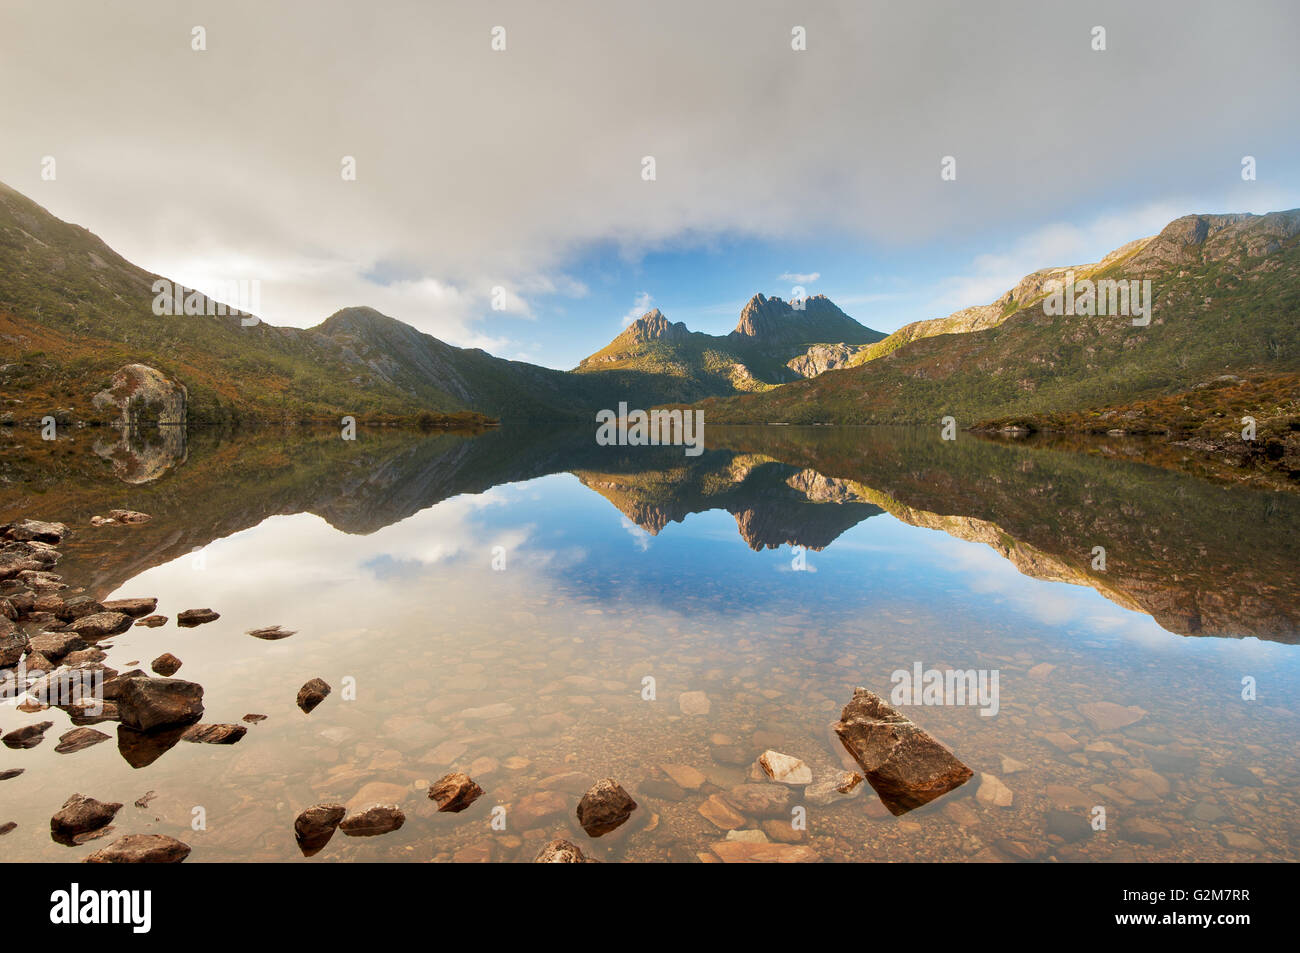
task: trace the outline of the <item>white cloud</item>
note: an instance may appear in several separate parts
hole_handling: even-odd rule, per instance
[[[654,299],[653,296],[646,292],[641,292],[637,297],[633,305],[624,315],[621,323],[624,328],[628,327],[636,320],[650,310]]]
[[[801,285],[810,284],[816,282],[821,276],[819,272],[803,273],[786,272],[779,276],[778,280],[790,282]]]

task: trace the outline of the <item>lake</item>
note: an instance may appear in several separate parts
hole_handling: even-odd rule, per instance
[[[0,704],[0,733],[45,719],[55,722],[41,745],[0,751],[0,822],[18,826],[0,839],[6,861],[74,860],[126,833],[169,833],[194,848],[189,862],[530,860],[554,836],[606,861],[716,861],[715,844],[791,841],[808,848],[797,856],[828,861],[1143,861],[1300,860],[1300,496],[1222,485],[1142,463],[1135,440],[1100,443],[1088,453],[967,437],[939,440],[939,428],[709,428],[703,454],[678,448],[597,447],[592,428],[501,429],[476,436],[363,431],[177,431],[114,445],[111,432],[80,431],[50,447],[32,442],[0,454],[0,522],[27,516],[73,527],[56,572],[99,600],[153,596],[169,622],[158,628],[134,627],[102,642],[112,669],[147,668],[167,651],[183,660],[175,677],[202,684],[207,723],[263,714],[233,746],[176,742],[143,752],[111,736],[76,753],[55,753],[70,716],[57,709],[23,712]],[[857,685],[889,698],[898,671],[996,673],[996,710],[976,704],[900,705],[976,774],[966,785],[897,818],[866,784],[833,799],[765,780],[753,765],[768,748],[803,760],[816,783],[857,768],[829,729]],[[402,829],[377,837],[336,836],[306,861],[293,836],[294,818],[305,806],[398,803],[407,816]],[[50,838],[49,818],[74,791],[123,804],[111,836],[65,847]],[[574,809],[596,778],[613,777],[638,801],[632,819],[598,840],[577,826]],[[452,769],[474,777],[485,795],[461,814],[439,814],[426,788]],[[143,525],[91,527],[90,518],[119,506],[152,515]],[[309,715],[294,703],[299,687],[322,677],[333,692]],[[195,628],[177,628],[179,610],[210,606],[221,618]],[[276,625],[294,633],[279,640],[246,633]]]

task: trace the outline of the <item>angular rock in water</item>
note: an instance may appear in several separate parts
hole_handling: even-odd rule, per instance
[[[405,814],[395,805],[374,805],[359,813],[349,816],[339,824],[339,829],[349,836],[374,836],[384,834],[401,828],[405,821]]]
[[[13,749],[28,749],[33,748],[40,744],[44,737],[44,733],[54,725],[50,720],[37,723],[31,724],[15,729],[0,737],[0,741],[7,747]]]
[[[438,812],[460,812],[467,808],[483,794],[483,789],[466,774],[459,772],[454,772],[446,775],[429,788],[428,797],[438,803]]]
[[[77,793],[67,799],[60,810],[50,819],[51,837],[58,842],[71,845],[77,836],[99,829],[110,823],[123,804],[113,802],[102,802],[90,797]]]
[[[287,630],[278,625],[271,626],[247,631],[247,635],[264,640],[281,640],[297,633],[293,630]]]
[[[156,610],[158,599],[150,597],[143,598],[129,598],[109,601],[103,604],[104,610],[119,612],[134,618],[147,615]]]
[[[11,541],[0,544],[0,580],[9,579],[17,576],[24,571],[44,571],[58,563],[59,552],[45,544],[36,542]]]
[[[54,749],[56,753],[72,753],[83,750],[110,738],[108,734],[89,727],[80,727],[69,731],[60,736],[59,743]]]
[[[973,772],[923,729],[917,726],[878,696],[864,688],[857,688],[834,728],[843,745],[861,766],[866,779],[891,813],[897,816],[924,805],[961,785],[973,776]]]
[[[158,834],[145,835],[136,834],[123,837],[103,848],[92,853],[85,858],[84,863],[179,863],[185,860],[191,850],[189,846],[173,838]]]
[[[151,669],[160,676],[169,677],[175,674],[183,664],[180,659],[170,653],[164,653],[151,662]]]
[[[182,627],[192,627],[211,622],[220,618],[220,614],[208,608],[182,610],[177,616],[177,624]]]
[[[330,840],[346,813],[346,809],[342,804],[327,803],[314,805],[302,811],[295,820],[294,827],[296,841],[304,856],[311,856],[320,851]]]
[[[12,779],[24,773],[25,769],[23,768],[16,768],[12,769],[8,769],[0,770],[0,781]]]
[[[163,625],[168,621],[168,617],[164,615],[149,615],[137,620],[135,625],[142,627],[159,627]]]
[[[605,778],[598,781],[585,793],[577,807],[577,817],[580,824],[590,837],[599,837],[617,828],[625,822],[638,805],[613,778]]]
[[[313,678],[302,686],[297,695],[297,705],[305,713],[310,713],[330,694],[331,688],[323,679]]]
[[[57,544],[70,533],[67,525],[60,523],[26,519],[0,526],[0,538],[23,542],[37,541],[53,544]]]
[[[135,807],[142,809],[147,808],[150,802],[157,797],[157,791],[150,790],[134,801]]]
[[[1115,731],[1134,724],[1143,718],[1148,713],[1138,706],[1122,706],[1116,703],[1105,701],[1096,701],[1080,705],[1079,710],[1092,724],[1099,731],[1106,732]]]
[[[224,745],[234,744],[243,738],[247,731],[246,726],[231,724],[199,724],[189,728],[182,734],[182,740],[189,742]]]
[[[794,786],[806,786],[812,782],[812,773],[807,764],[797,758],[769,749],[759,756],[758,762],[765,774],[774,781]]]
[[[98,639],[124,632],[132,626],[132,618],[122,613],[105,611],[90,614],[77,619],[67,626],[67,631],[74,633],[86,639]]]
[[[0,836],[10,833],[12,830],[16,829],[17,825],[15,822],[7,822],[0,825]]]
[[[546,844],[535,858],[534,863],[584,863],[589,862],[578,846],[565,839],[555,839]]]
[[[145,677],[128,679],[122,684],[117,701],[121,723],[127,727],[146,732],[161,727],[189,724],[199,719],[203,712],[203,689],[201,685],[178,679]]]

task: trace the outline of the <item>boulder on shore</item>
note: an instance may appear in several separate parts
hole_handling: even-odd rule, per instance
[[[124,632],[133,625],[132,618],[124,613],[106,611],[91,613],[75,620],[68,625],[66,630],[87,639],[98,639]]]
[[[840,721],[833,726],[841,742],[862,768],[865,778],[891,813],[898,816],[932,801],[963,784],[973,776],[973,772],[927,732],[912,722],[873,692],[861,687],[855,690],[853,698],[843,709]]]

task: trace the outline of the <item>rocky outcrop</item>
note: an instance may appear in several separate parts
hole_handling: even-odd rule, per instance
[[[848,366],[852,363],[854,357],[871,345],[853,345],[837,343],[835,344],[819,344],[809,347],[806,352],[788,361],[785,365],[801,377],[808,378],[815,377],[827,371]]]
[[[973,775],[972,771],[923,729],[913,723],[874,693],[864,688],[857,688],[851,701],[846,705],[834,730],[845,747],[862,768],[866,779],[892,814],[897,816],[924,805],[963,784]]]

